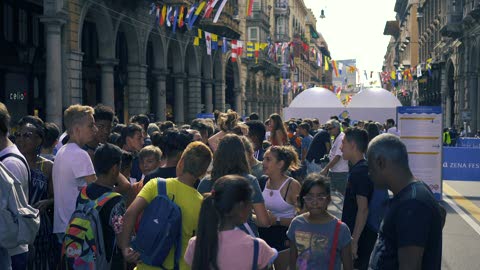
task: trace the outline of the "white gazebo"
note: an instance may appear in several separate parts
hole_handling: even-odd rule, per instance
[[[387,90],[380,88],[363,88],[360,92],[353,96],[347,107],[350,119],[354,121],[363,120],[371,120],[383,123],[389,118],[396,119],[396,108],[402,106],[401,102],[397,98],[397,97]]]
[[[291,118],[319,118],[320,123],[324,123],[330,119],[330,116],[334,115],[338,116],[344,112],[345,108],[333,92],[324,88],[316,87],[305,90],[293,99],[288,108],[284,108],[284,120],[287,120]]]

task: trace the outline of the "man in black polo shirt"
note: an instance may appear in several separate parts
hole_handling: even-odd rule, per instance
[[[407,148],[394,134],[382,134],[373,139],[369,145],[367,153],[369,173],[372,180],[376,186],[387,188],[393,192],[394,196],[389,202],[389,208],[385,216],[379,232],[378,240],[371,255],[370,268],[374,270],[403,269],[413,270],[420,269],[441,269],[442,247],[442,231],[445,218],[445,210],[438,204],[429,188],[422,182],[415,179],[409,167]]]
[[[321,159],[330,152],[331,144],[331,139],[329,133],[323,129],[319,129],[309,146],[306,157],[307,173],[315,173],[313,172],[319,173],[328,162],[328,161],[322,163]]]
[[[366,225],[369,211],[369,205],[373,192],[374,186],[368,175],[368,166],[364,156],[368,146],[368,134],[365,130],[357,128],[348,128],[344,131],[345,135],[342,144],[343,159],[348,160],[352,165],[350,169],[348,179],[344,200],[342,215],[342,220],[349,228],[352,234],[352,253],[355,259],[354,264],[356,269],[364,270],[368,269],[369,259],[378,234]]]

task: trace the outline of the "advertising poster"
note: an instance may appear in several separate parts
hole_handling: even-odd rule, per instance
[[[397,122],[401,140],[405,143],[409,156],[409,164],[413,174],[418,179],[426,183],[439,201],[442,196],[442,111],[441,107],[435,107],[419,106],[417,107],[397,107]]]

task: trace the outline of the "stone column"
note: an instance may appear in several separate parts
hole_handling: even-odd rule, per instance
[[[184,111],[184,81],[186,77],[187,76],[183,73],[179,73],[172,75],[175,79],[175,85],[174,100],[175,98],[174,107],[174,119],[176,124],[182,124],[185,122]]]
[[[101,66],[101,80],[102,102],[103,104],[109,106],[115,111],[114,92],[114,66],[118,64],[118,61],[114,59],[101,59],[96,62]]]
[[[61,36],[62,25],[66,23],[66,20],[62,18],[45,16],[40,19],[45,24],[46,40],[46,94],[45,92],[46,100],[46,120],[49,122],[53,122],[62,128],[63,113],[62,98],[62,71]]]
[[[241,89],[239,88],[235,89],[234,88],[235,105],[235,110],[240,116],[243,115],[242,102],[242,96]]]
[[[262,102],[258,102],[258,113],[260,117],[261,120],[264,121],[266,120],[265,116],[264,103]]]
[[[440,81],[441,99],[442,105],[441,103],[443,114],[443,119],[444,117],[443,123],[445,127],[451,127],[450,114],[451,110],[450,105],[450,98],[448,86],[447,81],[448,80],[445,66],[441,66],[443,67],[440,70],[440,75],[439,77]]]
[[[201,112],[201,78],[198,76],[189,76],[188,79],[188,120],[190,121],[196,118],[197,114]]]
[[[147,71],[147,65],[130,65],[127,67],[128,73],[128,113],[130,117],[137,114],[144,114],[148,112],[150,107],[149,104],[149,92],[147,89],[146,75]]]
[[[475,88],[472,90],[475,92],[476,96],[476,100],[474,108],[476,108],[476,112],[472,107],[472,115],[475,115],[476,119],[476,128],[473,130],[472,128],[472,132],[475,132],[476,135],[478,129],[479,130],[480,128],[480,92],[479,94],[480,88],[480,70],[476,73],[477,79],[477,84]]]
[[[252,109],[252,101],[248,101],[247,100],[246,105],[247,106],[245,114],[248,115],[252,113],[253,112]]]
[[[84,53],[76,51],[70,51],[68,54],[69,59],[68,60],[68,77],[66,81],[67,86],[64,86],[64,89],[68,89],[68,85],[71,91],[64,91],[62,94],[63,104],[71,104],[82,103],[83,84],[82,77],[82,67],[83,57]]]
[[[205,91],[205,98],[204,96],[205,102],[205,112],[208,113],[213,113],[214,109],[213,108],[213,101],[212,80],[208,79],[204,81]]]
[[[221,80],[216,80],[215,83],[215,109],[216,109],[222,112],[225,112],[225,87],[226,89],[225,81]]]
[[[156,99],[156,115],[159,121],[166,121],[166,80],[167,72],[163,70],[155,70],[152,72],[155,77],[155,90],[154,92],[156,96],[154,97],[150,97],[153,99],[151,100]]]
[[[478,128],[477,122],[478,120],[477,110],[478,106],[477,107],[478,97],[477,99],[478,93],[477,94],[478,88],[478,75],[474,73],[470,73],[468,83],[469,81],[468,90],[468,95],[469,105],[471,113],[471,119],[470,124],[472,135],[476,133]]]

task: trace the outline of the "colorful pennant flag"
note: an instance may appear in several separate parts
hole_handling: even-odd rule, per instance
[[[218,7],[217,11],[213,20],[213,23],[217,23],[218,20],[227,2],[227,0],[223,0],[219,7]]]
[[[160,19],[160,26],[163,26],[165,24],[165,20],[167,12],[167,7],[165,4],[162,8]]]
[[[237,53],[238,57],[241,57],[243,53],[243,41],[239,41],[238,39],[237,44]]]
[[[211,14],[212,13],[214,8],[218,1],[219,0],[209,0],[209,1],[206,7],[205,12],[203,16],[203,18],[208,18],[206,19],[210,18]]]
[[[184,20],[185,6],[182,5],[180,8],[179,14],[178,17],[178,27],[181,28],[184,26]]]
[[[246,8],[247,6],[246,12],[246,16],[251,16],[252,13],[254,0],[247,0],[247,4]]]
[[[202,11],[206,4],[206,1],[202,1],[198,6],[196,10],[192,16],[189,20],[189,29],[191,29],[196,20]]]
[[[324,56],[325,71],[329,71],[329,62],[330,58],[328,56]]]
[[[338,77],[339,77],[339,74],[336,62],[335,60],[331,60],[332,65],[334,72],[335,76]]]
[[[232,62],[236,62],[238,52],[237,45],[237,40],[232,40],[231,43],[232,51],[231,56],[231,60]]]
[[[192,19],[194,11],[197,9],[198,5],[198,3],[196,3],[192,5],[188,11],[188,12],[185,18],[185,22],[187,26],[189,29],[190,31],[191,29],[191,28],[189,24],[191,19]]]
[[[211,40],[212,38],[211,44],[212,50],[218,50],[218,36],[215,34],[211,34]]]
[[[417,69],[417,78],[423,77],[422,76],[422,69],[421,64],[418,64]]]
[[[170,19],[171,13],[173,9],[172,7],[168,7],[166,15],[166,23],[167,27],[171,27],[171,21]]]
[[[253,58],[254,54],[254,46],[253,42],[247,42],[247,58]]]
[[[207,55],[211,55],[212,46],[211,39],[211,33],[205,31],[205,38],[207,51]]]
[[[197,29],[197,35],[194,39],[194,44],[192,45],[196,46],[199,46],[200,40],[202,37],[202,31],[201,29]]]
[[[222,37],[222,51],[224,54],[228,52],[228,43],[226,37]],[[233,55],[233,52],[232,53]],[[232,57],[233,59],[233,56]],[[232,61],[233,63],[233,60]]]
[[[258,64],[259,53],[260,47],[260,43],[256,42],[255,45],[255,63]]]
[[[150,8],[149,15],[153,15],[154,12],[156,12],[157,6],[156,7],[155,3],[151,3]]]
[[[176,33],[177,24],[179,9],[178,5],[176,8],[175,6],[175,9],[173,17],[174,17],[173,20],[173,33]]]

